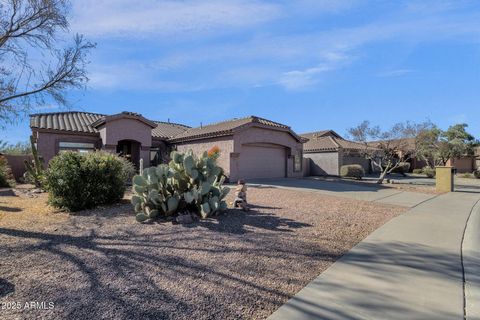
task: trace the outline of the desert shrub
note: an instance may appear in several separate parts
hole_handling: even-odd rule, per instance
[[[392,169],[392,173],[398,173],[404,175],[409,172],[410,168],[410,163],[406,162],[399,162],[397,166],[393,171]]]
[[[10,187],[14,186],[15,182],[13,175],[5,157],[1,155],[0,156],[0,187]]]
[[[354,164],[352,165],[345,165],[341,166],[340,172],[340,176],[345,177],[360,179],[361,179],[366,175],[362,166],[358,164]]]
[[[24,179],[26,182],[34,184],[38,188],[43,188],[45,183],[45,178],[46,170],[37,148],[36,147],[34,137],[30,135],[30,147],[32,154],[33,160],[30,162],[24,159],[24,163],[26,171],[24,174]]]
[[[435,178],[436,174],[435,168],[432,168],[428,166],[427,166],[423,168],[423,173],[429,178]]]
[[[123,160],[113,154],[102,152],[95,152],[84,154],[73,152],[66,152],[58,155],[50,161],[46,177],[46,186],[49,193],[49,203],[55,207],[65,209],[69,211],[75,211],[93,208],[99,205],[111,204],[117,202],[122,199],[125,191],[125,180],[127,174]]]
[[[134,176],[138,173],[138,171],[133,163],[127,159],[123,157],[119,157],[119,159],[122,163],[125,179],[125,183],[129,185],[130,184],[132,183],[132,180]]]
[[[196,157],[190,149],[187,153],[183,154],[174,151],[171,155],[171,160],[168,165],[163,164],[145,169],[141,175],[136,175],[133,179],[133,190],[135,194],[132,198],[132,204],[135,210],[136,218],[139,222],[160,217],[165,217],[184,212],[197,214],[204,218],[214,215],[227,209],[227,204],[223,199],[229,193],[229,188],[223,187],[224,178],[223,171],[216,163],[215,159],[206,152],[200,157]]]
[[[456,176],[460,178],[472,179],[476,178],[476,177],[474,173],[470,173],[469,172],[465,173],[461,173]]]
[[[418,169],[413,169],[413,173],[416,174],[422,174],[423,173],[423,169],[422,169],[416,168]]]

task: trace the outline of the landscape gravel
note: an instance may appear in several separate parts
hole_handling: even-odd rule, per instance
[[[130,205],[125,201],[119,205],[71,214],[59,212],[45,205],[47,194],[41,194],[34,198],[24,196],[0,197],[0,315],[0,319],[263,319],[267,317],[357,243],[392,218],[405,212],[405,208],[339,198],[314,193],[264,187],[250,187],[247,195],[253,209],[248,212],[232,209],[219,217],[184,225],[168,222],[141,224],[136,222]]]

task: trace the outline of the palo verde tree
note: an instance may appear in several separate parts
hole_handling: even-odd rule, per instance
[[[401,123],[397,123],[387,130],[383,130],[378,126],[371,126],[368,121],[364,121],[359,125],[348,130],[350,137],[355,141],[364,144],[364,148],[361,152],[364,157],[370,160],[373,167],[378,169],[381,173],[377,183],[381,184],[387,175],[395,171],[407,161],[416,156],[417,150],[416,143],[416,139],[419,134],[433,127],[430,122],[418,123],[420,124],[409,122]]]
[[[421,133],[417,139],[418,150],[417,152],[419,157],[426,161],[430,167],[439,166],[445,166],[450,159],[474,154],[474,148],[478,145],[478,141],[469,133],[466,130],[468,126],[467,124],[458,124],[450,126],[446,131],[444,131],[435,126]]]
[[[66,105],[65,91],[70,88],[82,88],[88,80],[86,72],[86,54],[94,45],[84,40],[83,36],[76,34],[71,44],[64,40],[69,30],[69,24],[67,18],[69,5],[67,0],[6,0],[0,2],[0,127],[10,122],[14,122],[17,116],[30,110],[33,105],[40,105],[49,101],[54,101],[62,105]]]

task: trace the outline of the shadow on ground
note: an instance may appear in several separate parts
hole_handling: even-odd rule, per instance
[[[15,287],[13,284],[6,280],[2,278],[0,278],[0,298],[1,298],[10,294],[14,292],[15,291]]]
[[[165,225],[127,225],[115,234],[108,235],[108,216],[114,213],[106,209],[100,216],[80,217],[76,219],[90,219],[92,227],[86,228],[73,222],[68,230],[57,233],[0,228],[0,242],[8,238],[13,245],[0,247],[2,273],[8,270],[16,286],[15,300],[55,301],[55,310],[42,311],[42,319],[72,318],[83,319],[109,318],[114,319],[173,319],[209,318],[222,319],[226,317],[240,318],[245,317],[245,308],[255,309],[281,305],[289,296],[275,286],[267,286],[257,280],[259,276],[284,283],[297,281],[294,276],[284,277],[290,272],[295,272],[295,267],[287,268],[288,261],[306,261],[322,259],[333,262],[341,253],[323,250],[298,241],[285,246],[286,236],[277,237],[270,231],[287,232],[289,228],[303,228],[309,225],[267,214],[259,214],[255,209],[248,212],[236,211],[229,215],[199,222],[189,227],[195,230],[187,232],[169,228]],[[245,237],[250,227],[261,228],[270,232],[262,235]],[[278,269],[271,269],[264,261],[280,259],[286,264]],[[258,257],[258,264],[243,261],[241,257]],[[25,313],[18,313],[23,317],[40,316],[32,310]],[[12,283],[0,292],[8,294],[14,291]],[[199,258],[207,254],[215,263]],[[248,300],[237,304],[239,295]],[[25,274],[16,273],[21,264]]]
[[[14,207],[9,207],[0,205],[0,212],[4,211],[5,212],[19,212],[24,211],[20,208]]]
[[[256,187],[262,188],[269,187],[267,185],[286,187],[313,190],[319,190],[331,192],[377,192],[380,190],[391,189],[391,188],[381,185],[373,183],[369,183],[352,180],[347,180],[335,178],[311,177],[312,178],[304,179],[287,178],[281,179],[260,179],[248,181],[248,183],[252,184]]]
[[[344,278],[338,273],[333,278],[327,273],[310,283],[308,287],[309,292],[305,294],[301,292],[289,301],[286,310],[291,317],[301,319],[368,319],[456,319],[463,314],[461,307],[455,315],[438,301],[432,300],[432,296],[422,284],[411,282],[417,276],[427,277],[432,281],[453,281],[458,289],[458,295],[462,296],[463,275],[459,254],[450,252],[436,248],[400,242],[374,243],[362,243],[340,259],[337,263],[341,265],[338,271],[343,272]],[[414,295],[401,294],[409,285]],[[312,294],[312,289],[317,294]],[[480,263],[480,258],[476,261]]]

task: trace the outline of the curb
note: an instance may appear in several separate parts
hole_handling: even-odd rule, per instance
[[[462,261],[464,277],[464,318],[467,320],[480,320],[480,276],[479,272],[480,268],[480,199],[472,209],[471,213],[467,221],[462,244]]]

